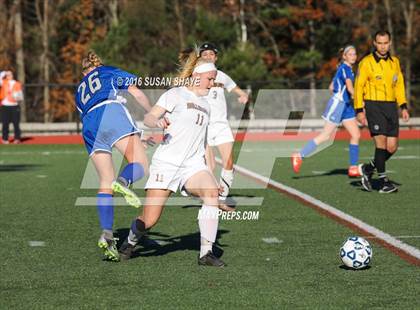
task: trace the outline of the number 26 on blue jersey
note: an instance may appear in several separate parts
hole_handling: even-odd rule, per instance
[[[82,104],[86,104],[91,98],[91,94],[92,95],[102,87],[100,80],[98,76],[98,72],[94,72],[89,76],[88,81],[88,86],[85,81],[79,85],[78,90],[79,94],[81,91],[81,96],[80,96]]]

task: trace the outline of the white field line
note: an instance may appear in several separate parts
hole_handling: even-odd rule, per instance
[[[278,238],[274,237],[269,237],[265,238],[262,238],[262,241],[269,244],[279,244],[283,242],[283,240],[279,240]]]
[[[312,171],[313,174],[317,175],[321,175],[327,173],[326,171]]]
[[[395,238],[402,239],[415,239],[420,238],[420,235],[401,235],[399,236],[394,236]],[[377,237],[366,236],[362,238],[371,239],[377,239]]]
[[[394,155],[394,156],[389,159],[392,160],[407,160],[420,159],[420,156],[414,155]],[[369,160],[373,158],[371,157],[360,157],[360,159],[367,160]]]
[[[29,245],[32,247],[43,247],[45,246],[45,242],[43,241],[29,241]]]
[[[281,183],[270,179],[245,168],[242,167],[235,164],[234,168],[237,172],[269,185],[282,191],[286,192],[303,200],[330,214],[346,222],[351,225],[363,230],[395,248],[414,258],[420,262],[420,250],[399,240],[392,236],[380,230],[379,229],[364,222],[359,219],[352,216],[325,203],[313,197]],[[221,158],[216,158],[216,163],[221,164]]]
[[[51,155],[64,155],[87,154],[85,151],[73,151],[67,150],[69,151],[62,150],[64,151],[47,151],[49,152],[43,151],[4,151],[0,152],[1,157],[2,156],[6,156],[11,155],[11,156],[18,155],[31,155],[29,156],[38,155],[46,156]]]
[[[167,206],[184,206],[188,205],[193,206],[201,206],[203,202],[199,199],[195,199],[190,197],[174,197],[168,199],[166,203]],[[233,197],[239,206],[261,206],[263,202],[263,197]],[[97,206],[97,197],[78,197],[75,202],[75,206]],[[125,199],[121,197],[113,197],[114,206],[127,206]],[[145,197],[140,197],[141,201],[145,199]],[[159,200],[157,199],[155,204],[159,204]],[[153,204],[153,200],[149,202]]]

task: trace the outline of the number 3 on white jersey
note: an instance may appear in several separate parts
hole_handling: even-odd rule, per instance
[[[102,85],[101,84],[100,80],[97,76],[99,72],[95,72],[89,76],[88,81],[89,89],[91,94],[87,93],[86,92],[86,88],[87,86],[85,81],[79,85],[78,90],[79,93],[81,90],[81,100],[83,104],[86,104],[93,94],[100,89]]]

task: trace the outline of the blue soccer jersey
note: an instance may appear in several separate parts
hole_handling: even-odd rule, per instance
[[[347,89],[346,84],[346,79],[350,79],[354,84],[354,74],[351,67],[348,65],[344,63],[342,63],[338,68],[335,75],[333,79],[333,90],[334,94],[342,94],[342,98],[344,102],[349,103],[351,99],[351,96]]]
[[[75,96],[76,106],[81,115],[82,120],[86,113],[95,106],[106,100],[116,100],[117,98],[118,90],[122,90],[127,89],[130,85],[130,80],[136,79],[134,75],[114,67],[108,66],[100,66],[88,73],[82,80],[77,87],[76,95]]]

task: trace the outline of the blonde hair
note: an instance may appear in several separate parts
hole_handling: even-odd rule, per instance
[[[354,49],[357,53],[355,46],[351,45],[347,45],[347,46],[340,48],[338,52],[338,62],[337,67],[343,63],[343,58],[347,53],[349,50]]]
[[[183,50],[178,54],[178,61],[180,66],[184,65],[188,59],[191,53],[195,51],[195,49],[190,47]]]
[[[103,65],[102,61],[98,55],[94,52],[93,51],[89,51],[87,55],[82,61],[82,71],[85,72],[89,69],[91,68],[95,68],[100,66]]]
[[[212,62],[204,59],[199,56],[199,53],[197,49],[186,49],[188,50],[181,51],[178,57],[178,59],[180,63],[181,68],[179,74],[178,73],[178,78],[182,79],[186,79],[191,77],[193,72],[196,67],[202,64],[208,63],[212,63]]]

